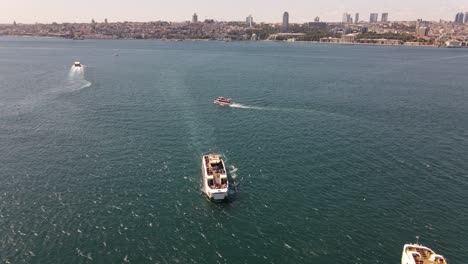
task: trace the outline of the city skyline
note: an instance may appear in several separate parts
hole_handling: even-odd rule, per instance
[[[322,21],[335,22],[340,22],[343,14],[347,12],[365,14],[390,12],[392,21],[404,21],[415,20],[421,17],[425,20],[453,20],[454,14],[468,11],[468,3],[463,5],[461,1],[447,0],[442,7],[440,1],[432,0],[425,1],[417,0],[408,3],[402,0],[395,0],[390,3],[377,3],[367,0],[352,0],[348,1],[330,0],[324,3],[311,3],[305,0],[281,1],[269,2],[265,0],[250,1],[242,0],[234,2],[223,2],[212,0],[206,0],[195,2],[176,0],[169,2],[142,0],[137,3],[127,0],[122,0],[117,4],[108,0],[96,2],[89,0],[82,0],[70,6],[70,3],[57,0],[34,1],[30,0],[4,2],[0,7],[4,14],[0,19],[0,23],[11,23],[15,21],[22,23],[82,22],[86,23],[92,20],[103,21],[106,17],[110,22],[131,21],[139,22],[152,21],[189,21],[192,15],[196,12],[199,20],[210,19],[221,21],[243,21],[247,15],[251,14],[257,22],[281,23],[283,13],[288,12],[290,16],[290,23],[300,23],[313,21],[316,16],[320,17]]]

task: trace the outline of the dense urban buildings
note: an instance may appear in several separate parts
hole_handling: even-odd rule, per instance
[[[289,12],[284,12],[282,21],[274,23],[254,23],[252,15],[247,16],[244,21],[235,21],[227,22],[210,19],[199,21],[196,12],[189,21],[179,22],[156,21],[152,22],[110,22],[105,19],[102,23],[93,19],[90,23],[76,23],[26,24],[16,23],[0,25],[0,36],[26,36],[68,38],[77,40],[86,39],[136,39],[187,40],[242,40],[311,41],[330,43],[386,45],[437,46],[464,47],[468,41],[468,23],[462,23],[466,20],[465,13],[458,13],[455,21],[425,21],[421,19],[410,21],[388,22],[388,13],[383,13],[380,22],[377,13],[371,14],[369,22],[359,21],[359,13],[356,12],[354,22],[350,13],[343,13],[342,22],[322,23],[319,17],[315,17],[314,22],[296,23],[289,23]]]
[[[284,12],[283,17],[283,19],[281,31],[283,33],[287,33],[289,30],[289,16],[288,12]]]

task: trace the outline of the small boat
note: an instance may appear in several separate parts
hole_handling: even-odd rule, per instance
[[[405,244],[403,250],[401,264],[447,264],[447,262],[443,256],[435,253],[434,251],[427,247],[423,246],[419,244]]]
[[[228,194],[229,184],[225,165],[221,155],[214,153],[202,156],[202,175],[203,185],[202,189],[209,199],[216,201],[224,200],[228,198]]]
[[[214,101],[214,103],[219,105],[222,106],[228,106],[232,104],[233,104],[233,103],[232,99],[228,98],[225,98],[221,96],[217,98]]]
[[[74,67],[82,67],[81,63],[79,62],[74,62]]]

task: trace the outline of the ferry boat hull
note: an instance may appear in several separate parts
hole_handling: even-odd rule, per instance
[[[202,156],[202,190],[208,198],[214,201],[222,201],[227,199],[228,195],[229,183],[227,177],[227,173],[225,167],[224,162],[219,155],[215,154],[211,154]]]

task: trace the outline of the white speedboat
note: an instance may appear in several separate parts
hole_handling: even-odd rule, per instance
[[[202,175],[203,185],[202,189],[205,194],[212,200],[223,200],[228,198],[228,192],[229,184],[227,176],[226,168],[223,160],[219,154],[214,153],[207,155],[202,156]]]
[[[437,254],[429,248],[418,244],[405,244],[403,250],[402,255],[401,264],[447,264],[447,262],[443,256]]]
[[[233,104],[233,103],[232,99],[228,98],[225,98],[221,96],[217,98],[214,101],[214,103],[219,105],[222,106],[228,106],[232,104]]]
[[[77,61],[78,62],[74,62],[74,67],[82,67],[82,64],[81,63]]]

